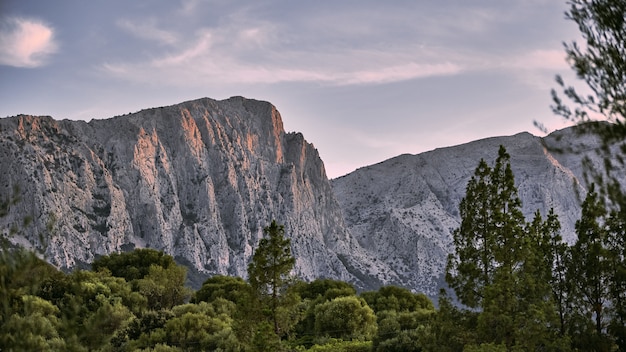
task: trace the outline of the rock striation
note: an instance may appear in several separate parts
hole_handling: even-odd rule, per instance
[[[6,216],[0,218],[1,233],[13,242],[41,252],[48,261],[61,268],[71,268],[88,264],[97,256],[139,247],[147,247],[163,250],[201,275],[222,274],[245,276],[248,262],[265,226],[273,219],[285,225],[293,245],[297,275],[305,279],[332,277],[366,286],[359,268],[370,260],[359,256],[358,244],[350,237],[316,149],[298,133],[285,133],[279,112],[270,103],[235,97],[222,101],[203,99],[87,123],[80,121],[57,121],[49,117],[19,116],[0,120],[0,196],[8,200],[15,188],[21,199],[10,206]]]

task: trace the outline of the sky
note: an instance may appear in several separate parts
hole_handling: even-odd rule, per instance
[[[575,23],[565,20],[566,0],[345,0],[321,1],[268,0],[248,1],[226,0],[55,0],[0,0],[0,118],[19,114],[48,115],[58,119],[85,120],[102,119],[150,108],[206,97],[219,100],[239,96],[272,102],[280,112],[287,132],[301,132],[318,150],[330,179],[404,153],[414,154],[494,136],[510,135],[525,131],[543,135],[532,123],[539,120],[551,131],[567,124],[551,112],[550,89],[557,87],[554,78],[556,74],[571,75],[562,44],[579,38]]]

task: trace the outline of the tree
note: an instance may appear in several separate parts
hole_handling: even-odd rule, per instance
[[[281,330],[281,320],[279,316],[281,312],[281,305],[287,301],[286,292],[291,280],[290,274],[295,264],[295,258],[291,256],[290,239],[284,237],[285,231],[283,225],[278,225],[274,219],[269,226],[264,228],[264,233],[267,237],[261,239],[258,246],[248,267],[249,282],[260,299],[261,303],[267,308],[269,317],[276,335],[280,336],[286,332]]]
[[[609,325],[608,331],[614,336],[618,346],[622,351],[626,350],[626,242],[626,213],[623,207],[621,212],[615,211],[611,212],[607,224],[608,231],[605,243],[607,258],[607,264],[609,283],[609,295],[611,299],[612,315]]]
[[[583,122],[588,121],[598,115],[602,115],[608,120],[617,123],[611,128],[615,132],[624,136],[624,116],[626,116],[626,44],[624,40],[626,36],[626,0],[569,0],[570,9],[566,14],[566,18],[576,23],[585,42],[582,47],[575,42],[564,44],[568,62],[578,78],[585,82],[591,92],[585,96],[573,87],[566,87],[562,78],[558,75],[556,81],[563,90],[563,94],[576,106],[573,111],[566,105],[554,89],[552,93],[554,104],[553,109],[555,113],[576,122]]]
[[[315,331],[319,336],[352,340],[370,340],[376,332],[376,317],[373,311],[362,298],[351,296],[346,297],[339,297],[319,305],[315,309]]]
[[[138,292],[146,298],[149,309],[167,309],[184,302],[190,295],[189,289],[184,286],[186,281],[187,269],[183,266],[177,265],[172,256],[168,255],[161,251],[147,249],[136,249],[130,252],[114,253],[96,259],[92,264],[93,271],[104,271],[115,277],[123,278],[131,285],[134,291]]]
[[[477,340],[476,331],[478,312],[474,310],[470,310],[462,309],[453,303],[447,294],[446,290],[442,289],[439,296],[438,303],[439,308],[430,323],[430,332],[428,339],[425,343],[427,351],[443,351],[447,352],[458,351],[463,351],[464,346],[475,344]]]
[[[65,350],[67,346],[58,331],[61,326],[58,317],[59,313],[59,309],[48,301],[47,301],[36,296],[26,295],[21,297],[20,305],[23,307],[19,312],[14,313],[0,325],[0,345],[8,351],[32,351]]]
[[[456,252],[449,256],[446,280],[454,290],[461,302],[471,308],[489,309],[492,303],[496,303],[499,310],[511,310],[515,300],[511,294],[516,286],[514,272],[524,257],[522,237],[525,222],[509,162],[510,157],[503,146],[500,147],[494,167],[490,168],[484,160],[480,161],[474,175],[468,183],[466,194],[459,207],[461,218],[461,226],[452,234]],[[509,286],[507,290],[494,292],[495,285]],[[497,294],[499,302],[493,302]],[[504,291],[509,295],[501,295]]]
[[[560,234],[560,223],[552,208],[544,221],[539,211],[535,213],[533,220],[527,224],[526,237],[528,244],[527,256],[520,270],[520,310],[524,313],[517,315],[517,325],[529,325],[524,329],[520,329],[517,339],[521,342],[517,345],[527,350],[533,346],[541,346],[546,350],[566,350],[569,345],[566,329],[569,315],[571,290],[566,279],[566,266],[568,254],[568,247],[562,240]],[[527,324],[537,320],[536,314],[540,316],[544,324]]]
[[[184,286],[186,278],[186,268],[175,264],[165,268],[158,265],[150,265],[148,274],[141,279],[137,280],[135,285],[140,293],[147,298],[149,308],[154,309],[168,309],[176,305],[184,303],[190,296],[190,290]]]
[[[610,343],[604,333],[606,326],[606,309],[609,304],[609,286],[607,272],[607,254],[604,245],[607,234],[607,229],[605,225],[606,209],[592,185],[583,203],[581,218],[576,223],[575,227],[578,238],[571,250],[572,256],[571,265],[569,269],[570,280],[574,285],[573,296],[575,300],[575,305],[581,324],[575,334],[576,343],[582,348],[589,348],[594,345],[601,350],[610,350]],[[593,317],[593,328],[588,329],[584,317]]]
[[[477,344],[490,343],[503,344],[508,348],[534,349],[538,346],[545,346],[555,337],[551,329],[554,310],[549,284],[551,275],[552,264],[544,261],[541,245],[549,240],[544,231],[557,225],[543,225],[541,219],[537,217],[535,226],[528,226],[521,211],[521,205],[510,164],[510,156],[501,145],[494,167],[490,168],[484,160],[480,161],[474,175],[468,183],[466,194],[460,204],[461,226],[452,233],[455,250],[449,257],[446,275],[446,280],[462,304],[474,309],[480,309],[477,319]],[[528,234],[529,228],[538,230],[534,240]]]
[[[603,144],[600,152],[603,153],[605,164],[604,170],[586,168],[591,175],[591,180],[597,184],[599,193],[609,201],[606,205],[609,213],[608,224],[609,229],[604,243],[608,268],[607,284],[610,300],[607,305],[612,307],[613,313],[608,332],[613,334],[620,350],[626,350],[626,335],[624,309],[624,292],[626,292],[626,265],[624,261],[626,246],[624,239],[626,232],[623,222],[626,217],[626,197],[623,187],[623,173],[614,167],[616,162],[624,165],[626,146],[623,139],[626,135],[626,35],[626,0],[570,0],[566,18],[577,24],[583,39],[583,44],[579,45],[575,42],[564,44],[569,64],[578,77],[587,86],[589,93],[584,94],[572,86],[566,86],[562,78],[557,76],[556,81],[562,91],[561,96],[553,89],[553,111],[557,114],[578,123],[579,131],[586,133],[593,133],[600,137]],[[585,123],[597,119],[604,119],[611,123]],[[596,332],[599,323],[596,319]],[[563,94],[568,102],[564,102]]]
[[[142,249],[136,249],[130,252],[115,253],[97,258],[92,264],[92,270],[95,271],[106,269],[110,271],[111,275],[124,278],[127,282],[142,279],[149,274],[152,264],[166,269],[176,264],[172,256],[168,255],[161,251],[147,248]]]
[[[201,288],[197,291],[195,293],[192,299],[192,303],[206,302],[210,303],[219,298],[222,298],[238,304],[244,303],[250,290],[250,285],[240,277],[234,277],[217,275],[205,280]]]
[[[566,330],[567,326],[567,320],[571,310],[571,286],[567,279],[567,274],[568,266],[571,261],[569,248],[567,244],[563,242],[560,232],[560,224],[554,210],[550,209],[546,220],[540,224],[540,228],[536,240],[537,252],[543,260],[542,266],[551,290],[553,299],[558,316],[559,335],[563,337],[567,334]],[[536,220],[541,221],[539,213],[537,211]]]
[[[423,294],[414,294],[408,289],[396,286],[383,286],[378,291],[370,293],[364,293],[362,296],[373,310],[377,313],[385,311],[407,312],[428,311],[434,311],[434,306],[428,297]]]
[[[461,201],[459,207],[461,219],[460,227],[453,232],[453,239],[456,253],[449,255],[446,273],[446,281],[455,292],[460,302],[471,308],[476,308],[482,305],[484,287],[491,283],[495,264],[493,251],[494,241],[492,226],[490,219],[490,203],[489,194],[491,169],[485,161],[481,160],[466,188],[466,195]]]
[[[338,297],[356,295],[356,289],[349,283],[341,281],[329,279],[317,279],[309,283],[303,282],[298,282],[294,287],[295,290],[302,299],[306,299],[315,300],[322,297],[325,300],[329,300]]]

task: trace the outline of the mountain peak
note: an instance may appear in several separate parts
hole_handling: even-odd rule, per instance
[[[201,275],[222,274],[245,276],[248,261],[266,225],[273,219],[285,225],[298,259],[296,269],[301,277],[311,279],[318,276],[335,277],[363,285],[355,271],[354,258],[347,250],[352,247],[336,201],[316,150],[299,134],[286,134],[278,111],[271,103],[234,97],[220,101],[204,98],[87,123],[80,121],[57,121],[50,118],[25,116],[0,120],[0,163],[4,172],[0,177],[0,191],[19,188],[21,201],[9,209],[8,214],[0,219],[1,234],[14,242],[42,252],[47,260],[63,269],[90,263],[95,257],[136,247],[148,247],[163,250]],[[20,226],[26,217],[33,220],[26,226]]]

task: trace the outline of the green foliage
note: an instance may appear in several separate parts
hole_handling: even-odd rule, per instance
[[[596,213],[589,203],[576,232],[583,232],[583,238],[572,249],[572,268],[570,276],[574,277],[579,273],[583,275],[582,283],[572,280],[574,284],[572,295],[577,302],[573,302],[573,313],[569,326],[575,345],[582,346],[598,345],[603,346],[608,333],[620,350],[626,350],[626,319],[624,306],[626,286],[625,242],[626,196],[622,186],[623,172],[613,166],[615,162],[624,164],[626,125],[626,25],[626,0],[570,0],[566,17],[577,25],[583,39],[582,46],[574,42],[565,44],[568,61],[576,76],[585,83],[588,92],[582,93],[576,88],[567,85],[559,75],[556,80],[562,93],[552,92],[555,113],[578,123],[579,132],[596,134],[603,143],[600,153],[604,156],[604,171],[585,165],[588,178],[597,184],[597,191],[603,200],[607,199],[606,214]],[[593,282],[604,282],[596,290],[585,286]],[[583,268],[580,259],[590,265],[594,262],[601,267]],[[601,118],[613,123],[585,123]],[[588,326],[589,319],[585,315],[593,314],[593,327]],[[604,349],[613,348],[609,343]],[[600,296],[605,300],[599,303]],[[589,331],[594,331],[594,338]]]
[[[435,314],[434,310],[421,310],[413,312],[400,312],[388,310],[378,314],[378,331],[373,343],[374,351],[422,351],[431,337],[431,331],[430,320]]]
[[[557,334],[558,321],[551,284],[556,280],[552,270],[560,246],[559,239],[555,234],[560,227],[555,215],[551,213],[545,224],[538,213],[532,223],[527,225],[521,211],[521,206],[506,150],[501,145],[494,167],[489,167],[484,160],[480,161],[474,175],[468,184],[466,196],[460,203],[461,225],[453,234],[455,252],[449,256],[446,280],[454,290],[461,303],[481,310],[477,318],[477,344],[488,343],[503,344],[508,348],[534,349],[540,346],[562,346]]]
[[[574,341],[575,346],[583,349],[590,348],[591,345],[598,346],[599,350],[610,350],[612,343],[605,333],[608,321],[607,314],[611,299],[610,289],[612,280],[610,275],[611,255],[605,246],[610,232],[605,223],[607,215],[606,209],[592,185],[582,206],[581,218],[576,224],[577,241],[571,249],[571,261],[568,272],[569,278],[572,283],[573,313],[578,324],[572,325],[570,333]],[[593,324],[589,324],[589,320],[583,317],[593,317]]]
[[[395,286],[385,286],[374,292],[367,292],[361,295],[376,312],[378,329],[373,342],[373,351],[421,351],[430,337],[430,322],[436,311],[431,301],[424,294],[415,294],[407,289]]]
[[[376,317],[373,311],[362,298],[351,296],[346,297],[339,297],[327,302],[318,305],[315,309],[315,332],[320,336],[353,340],[370,340],[376,332]]]
[[[243,303],[251,289],[250,285],[241,278],[227,276],[217,275],[208,279],[203,283],[201,288],[196,292],[191,300],[192,303],[207,302],[212,302],[219,298],[225,299],[235,303]]]
[[[164,269],[176,265],[172,257],[161,251],[146,248],[144,249],[136,249],[130,252],[115,253],[95,259],[92,265],[92,270],[97,271],[105,269],[109,271],[114,276],[124,278],[128,283],[137,280],[142,279],[149,274],[152,266],[158,266]]]
[[[303,299],[315,300],[322,297],[325,300],[330,300],[339,297],[356,295],[356,289],[351,284],[341,281],[329,279],[317,279],[309,283],[300,282],[295,285],[294,289],[299,296]]]
[[[56,279],[64,275],[49,264],[37,257],[34,253],[21,249],[11,250],[0,250],[0,296],[2,299],[3,310],[5,313],[12,300],[19,299],[21,295],[35,294],[39,289],[43,283],[50,279]]]
[[[567,18],[577,24],[584,41],[584,45],[579,45],[575,42],[564,44],[568,62],[576,74],[590,89],[590,93],[582,94],[573,87],[566,87],[561,77],[557,77],[557,82],[565,95],[575,106],[574,110],[565,104],[555,90],[551,91],[555,105],[552,109],[558,114],[575,121],[587,121],[593,118],[598,114],[605,116],[608,120],[623,123],[626,110],[626,46],[624,39],[626,35],[626,2],[622,0],[569,0],[570,9],[566,14]]]
[[[136,281],[136,286],[138,290],[143,296],[147,298],[149,308],[157,310],[162,309],[167,309],[184,302],[190,297],[190,290],[184,286],[186,275],[186,268],[174,264],[166,268],[156,265],[150,265],[148,274],[143,278]]]
[[[285,232],[283,225],[278,225],[275,220],[269,226],[264,228],[264,233],[267,237],[261,239],[258,246],[248,267],[248,273],[250,285],[257,296],[264,315],[268,317],[274,328],[274,332],[278,337],[288,334],[295,323],[289,318],[291,309],[296,301],[295,297],[288,295],[287,291],[292,281],[290,274],[296,260],[291,256],[290,240],[284,236]]]
[[[276,333],[273,325],[266,321],[256,324],[256,330],[251,344],[252,346],[252,350],[256,352],[269,352],[284,351],[285,347],[282,343],[280,337]]]
[[[395,286],[385,286],[374,292],[368,292],[361,295],[376,313],[384,311],[409,312],[414,312],[421,310],[434,311],[434,307],[433,304],[427,296],[423,294],[414,294],[408,289]]]
[[[331,340],[326,343],[321,345],[315,345],[311,347],[308,351],[313,352],[367,352],[371,351],[371,342],[367,341],[351,341],[335,340]]]
[[[51,303],[36,296],[27,295],[21,297],[21,309],[17,310],[0,325],[0,346],[9,351],[65,350],[66,346],[64,341],[60,336],[58,330],[61,326],[58,317],[59,313],[59,309]]]
[[[567,351],[571,349],[609,351],[620,350],[625,338],[624,323],[625,282],[624,245],[625,216],[616,209],[607,210],[592,188],[585,202],[581,219],[576,225],[579,241],[570,248],[560,240],[558,218],[551,210],[544,219],[538,211],[528,224],[517,212],[519,205],[506,151],[502,149],[493,169],[482,161],[468,188],[462,211],[465,216],[454,242],[467,248],[457,248],[447,272],[459,295],[479,305],[474,309],[457,308],[442,292],[437,311],[427,296],[389,285],[357,296],[353,286],[341,281],[321,279],[308,283],[295,281],[290,276],[293,260],[283,228],[272,221],[250,264],[250,284],[240,278],[217,276],[207,279],[189,303],[185,303],[191,292],[184,286],[186,271],[169,256],[148,249],[100,258],[92,271],[78,270],[65,275],[26,251],[0,252],[0,300],[2,307],[0,330],[0,346],[8,350],[135,351],[384,351]],[[474,201],[489,207],[480,211],[471,210]]]
[[[284,237],[284,226],[272,221],[271,225],[264,229],[264,234],[268,236],[261,239],[248,268],[249,281],[253,288],[262,296],[268,296],[274,298],[280,295],[286,288],[289,281],[289,275],[295,263],[295,258],[291,256],[290,239]]]
[[[114,253],[108,256],[103,256],[95,260],[92,264],[92,270],[106,272],[115,277],[122,278],[131,285],[133,291],[138,292],[147,302],[147,307],[154,310],[167,309],[184,302],[190,297],[191,291],[184,286],[187,272],[185,267],[176,264],[172,257],[162,252],[151,249],[135,249],[134,251],[122,253]]]
[[[483,343],[479,345],[467,345],[463,350],[463,352],[507,352],[507,347],[503,344],[485,343]]]
[[[446,294],[445,290],[441,290],[439,300],[439,308],[437,312],[431,320],[430,327],[430,333],[428,337],[424,342],[425,350],[430,351],[462,351],[465,346],[475,344],[477,340],[476,331],[478,312],[469,310],[462,309],[452,304],[449,298]]]
[[[293,285],[291,289],[293,293],[299,296],[302,301],[299,306],[302,311],[302,315],[294,330],[300,344],[306,347],[311,347],[317,340],[313,333],[315,329],[315,310],[318,305],[339,297],[347,297],[356,295],[356,291],[353,286],[348,283],[340,281],[328,279],[317,279],[309,283],[303,282],[298,282]]]
[[[626,350],[626,234],[626,207],[619,211],[612,211],[607,220],[608,231],[605,241],[605,259],[608,281],[608,291],[610,299],[612,303],[611,316],[608,327],[608,332],[613,336],[618,347],[622,350]]]

